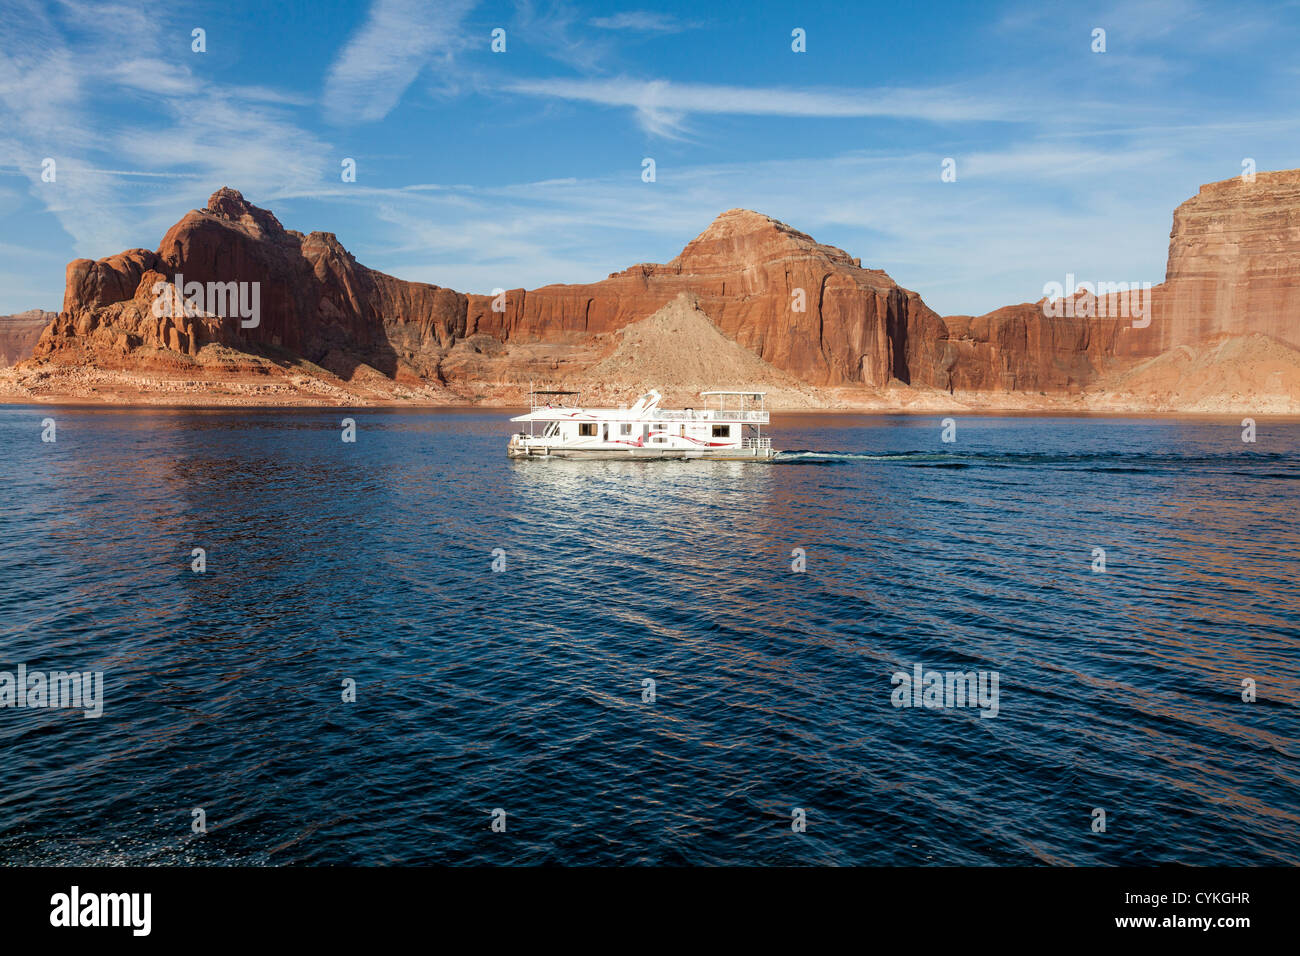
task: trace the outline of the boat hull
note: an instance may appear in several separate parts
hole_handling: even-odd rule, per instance
[[[710,460],[735,461],[768,461],[780,453],[770,448],[592,448],[588,449],[512,444],[506,454],[513,459],[624,460]]]

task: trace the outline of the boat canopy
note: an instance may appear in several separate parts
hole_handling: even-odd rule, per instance
[[[769,416],[760,399],[759,403],[746,405],[744,399],[757,393],[724,393],[743,396],[739,406],[697,408],[675,409],[663,409],[658,406],[662,395],[653,390],[639,397],[632,407],[610,408],[588,408],[565,405],[535,405],[528,413],[511,418],[511,422],[600,421],[624,422],[632,421],[736,423],[768,424]]]
[[[711,390],[700,393],[701,397],[706,398],[717,397],[717,403],[716,408],[720,411],[734,411],[740,413],[765,410],[765,399],[766,391],[745,390],[741,391],[725,390]],[[738,401],[729,401],[729,399],[738,399]]]

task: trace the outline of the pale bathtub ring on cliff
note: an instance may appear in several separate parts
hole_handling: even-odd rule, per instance
[[[630,408],[583,408],[578,405],[579,392],[567,390],[530,390],[530,413],[510,419],[529,427],[511,436],[507,451],[509,458],[626,459],[700,459],[762,461],[775,458],[770,437],[762,435],[762,427],[770,422],[763,391],[707,391],[700,394],[712,408],[669,410],[658,407],[663,395],[653,389],[640,397]]]

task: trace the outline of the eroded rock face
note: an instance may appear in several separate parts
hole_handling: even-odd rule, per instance
[[[1080,305],[1091,296],[1079,296],[1076,314],[1090,312],[1086,318],[1044,318],[1041,302],[1007,307],[974,319],[957,316],[945,318],[950,343],[957,345],[947,356],[931,355],[921,365],[938,368],[956,352],[952,377],[955,387],[976,390],[1075,390],[1119,366],[1159,356],[1182,346],[1197,348],[1228,338],[1261,334],[1293,346],[1300,346],[1300,170],[1258,173],[1253,183],[1236,178],[1202,186],[1197,196],[1181,204],[1174,213],[1165,282],[1151,289],[1150,322],[1144,326],[1145,317],[1115,317],[1120,303],[1109,297],[1108,317],[1099,317],[1095,298],[1087,311]]]
[[[157,253],[142,249],[134,249],[97,261],[86,259],[75,260],[67,265],[63,312],[88,312],[101,307],[132,298],[144,273],[163,264]]]
[[[163,350],[193,357],[204,345],[215,344],[243,351],[262,348],[277,349],[317,362],[330,362],[341,375],[362,361],[392,377],[436,378],[441,348],[465,332],[466,296],[425,283],[405,282],[359,265],[332,233],[286,231],[272,213],[249,204],[237,191],[226,188],[214,193],[205,209],[191,211],[166,233],[157,251],[133,250],[100,261],[78,260],[69,265],[63,312],[39,344],[36,355],[56,359],[71,351],[94,360],[127,365],[139,350]],[[257,324],[235,309],[214,309],[206,299],[190,314],[178,303],[171,309],[155,307],[160,294],[169,297],[177,276],[187,283],[257,283]],[[165,362],[165,357],[150,354],[146,360]]]
[[[364,364],[399,382],[463,385],[470,390],[580,374],[600,361],[610,335],[687,294],[723,334],[784,373],[815,386],[881,387],[894,381],[956,392],[1076,393],[1115,368],[1212,337],[1252,332],[1300,345],[1295,263],[1300,262],[1300,171],[1260,174],[1252,185],[1235,180],[1209,185],[1175,212],[1167,281],[1152,291],[1150,324],[1117,313],[1113,299],[1104,318],[1094,298],[1079,296],[1071,314],[1050,315],[1042,302],[1007,306],[982,316],[940,316],[882,271],[862,268],[859,260],[757,212],[727,210],[667,264],[639,264],[594,283],[508,291],[501,300],[393,278],[359,264],[332,233],[293,231],[231,189],[222,189],[170,229],[156,251],[135,249],[95,262],[79,259],[68,266],[64,309],[36,345],[36,356],[52,361],[124,367],[180,362],[213,343],[240,352],[300,356],[346,379]],[[253,328],[206,310],[157,315],[155,291],[178,276],[201,283],[256,282],[260,290],[260,321]]]
[[[1144,331],[1133,323],[1145,324],[1146,318],[1122,313],[1113,298],[1108,298],[1104,316],[1095,297],[1079,294],[1069,315],[1059,305],[1054,316],[1043,301],[1006,306],[981,316],[945,316],[937,336],[924,339],[924,354],[918,364],[923,383],[955,391],[986,392],[1026,391],[1074,394],[1120,362],[1130,361],[1135,343],[1141,346]],[[1154,289],[1151,301],[1158,301]]]
[[[484,309],[489,300],[471,296],[470,328],[503,339],[611,332],[652,314],[684,293],[692,296],[722,332],[772,365],[814,385],[887,384],[905,360],[909,325],[935,317],[914,294],[899,287],[883,271],[866,269],[840,249],[816,243],[812,238],[768,217],[745,209],[725,211],[671,263],[637,265],[590,285],[551,286],[508,294],[505,314]]]
[[[501,311],[490,296],[465,295],[423,283],[406,282],[361,266],[332,234],[287,231],[271,213],[251,205],[235,190],[222,189],[170,229],[156,252],[133,250],[96,262],[81,259],[69,265],[64,311],[37,348],[38,355],[55,359],[72,353],[125,363],[140,349],[195,355],[208,343],[243,350],[260,347],[280,348],[348,377],[348,362],[363,362],[388,375],[443,380],[442,360],[459,340],[487,335],[501,342],[571,342],[614,331],[649,316],[683,293],[693,294],[722,332],[781,370],[817,385],[886,384],[893,378],[909,379],[909,336],[914,326],[929,335],[943,324],[914,294],[900,288],[883,271],[862,269],[858,261],[766,216],[744,210],[728,210],[669,263],[637,265],[595,284],[508,291]],[[158,286],[178,276],[186,282],[256,282],[260,291],[260,323],[244,329],[238,318],[207,314],[155,314]],[[488,377],[511,378],[510,369],[502,366]]]
[[[1261,333],[1294,345],[1300,345],[1300,170],[1258,173],[1252,183],[1238,177],[1200,187],[1199,194],[1180,205],[1174,214],[1165,287],[1168,309],[1167,321],[1160,325],[1157,353],[1182,345],[1195,345],[1216,336]]]

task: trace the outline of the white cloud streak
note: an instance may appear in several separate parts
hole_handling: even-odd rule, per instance
[[[557,78],[522,80],[504,86],[507,91],[526,95],[633,109],[645,130],[661,136],[681,131],[683,118],[691,114],[719,114],[821,118],[852,118],[879,117],[920,120],[937,123],[1019,119],[1024,111],[1010,104],[962,93],[953,88],[888,88],[845,90],[807,90],[673,82],[664,79],[642,80],[620,77],[575,79]]]
[[[444,0],[436,3],[417,0],[375,0],[364,23],[333,62],[326,79],[323,100],[326,115],[336,122],[373,122],[381,119],[394,109],[407,89],[427,67],[451,65],[461,21],[474,6],[473,0]]]
[[[692,24],[686,24],[665,13],[641,10],[622,12],[614,15],[591,18],[587,23],[600,29],[638,33],[678,33],[691,28]]]
[[[201,205],[219,185],[236,185],[255,199],[290,182],[318,181],[327,170],[328,148],[292,118],[292,104],[302,98],[256,86],[224,85],[201,77],[167,51],[178,29],[169,25],[167,8],[125,8],[103,3],[64,3],[51,6],[14,0],[0,23],[0,152],[27,180],[28,194],[71,237],[73,255],[98,258],[132,247],[153,244],[186,209]],[[61,264],[50,270],[47,290],[38,302],[12,303],[10,307],[58,307],[63,275]],[[7,295],[32,284],[20,276],[3,276]],[[47,157],[56,161],[56,181],[42,181],[42,161]],[[119,109],[125,99],[134,105],[129,112]]]

